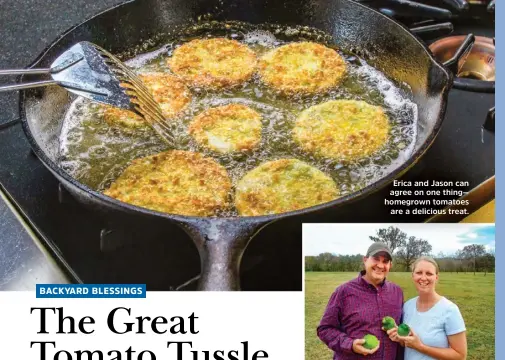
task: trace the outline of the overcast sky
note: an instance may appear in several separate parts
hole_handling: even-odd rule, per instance
[[[372,242],[368,237],[376,234],[378,229],[394,226],[399,228],[410,236],[414,236],[427,240],[432,246],[432,254],[436,256],[440,252],[451,254],[469,244],[484,244],[488,250],[495,248],[495,224],[428,224],[423,223],[419,224],[303,224],[304,255],[317,255],[324,252],[329,252],[335,254],[347,255],[364,254]]]

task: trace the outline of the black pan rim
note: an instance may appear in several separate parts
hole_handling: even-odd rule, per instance
[[[293,211],[277,214],[257,216],[207,217],[188,216],[158,212],[126,203],[107,196],[79,182],[64,171],[46,155],[42,148],[38,145],[29,128],[25,110],[25,91],[20,91],[19,110],[23,130],[34,153],[42,162],[58,179],[70,184],[81,192],[120,211],[157,217],[184,223],[207,221],[240,221],[246,223],[267,223],[289,217],[313,213],[327,209],[344,205],[356,201],[381,189],[406,173],[410,168],[414,166],[417,162],[431,146],[437,137],[445,117],[449,92],[453,84],[453,76],[447,68],[434,57],[426,44],[417,36],[410,32],[409,28],[380,12],[353,0],[342,0],[375,13],[385,18],[408,33],[427,54],[432,64],[440,69],[446,77],[446,85],[441,94],[442,99],[441,110],[432,130],[421,147],[410,155],[409,159],[386,176],[375,182],[355,192],[326,203]],[[92,16],[63,32],[41,52],[41,54],[26,68],[32,68],[64,37],[79,27],[103,14],[139,0],[127,0]]]

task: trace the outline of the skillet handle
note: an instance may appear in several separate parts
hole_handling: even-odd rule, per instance
[[[468,34],[458,49],[457,49],[452,58],[444,62],[443,65],[448,67],[456,76],[466,60],[466,58],[472,49],[475,41],[475,36],[472,34]]]
[[[199,219],[189,220],[179,224],[193,240],[199,251],[201,262],[201,274],[198,286],[198,290],[203,291],[236,291],[240,290],[240,281],[239,272],[242,256],[250,241],[257,232],[270,222],[239,218],[231,219],[207,218],[209,219]]]

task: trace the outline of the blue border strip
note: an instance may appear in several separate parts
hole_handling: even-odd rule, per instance
[[[495,253],[496,257],[495,300],[495,359],[505,359],[505,348],[503,345],[499,346],[500,339],[502,342],[505,335],[505,324],[502,319],[505,319],[505,312],[503,305],[505,302],[505,290],[503,280],[499,280],[505,273],[505,246],[501,245],[502,236],[505,236],[505,206],[499,200],[503,191],[504,182],[500,183],[503,173],[505,175],[504,162],[498,160],[499,156],[495,156],[496,162],[496,221],[496,238]],[[496,44],[495,54],[496,76],[496,80],[501,79],[501,66],[505,66],[503,47],[500,46],[500,42],[504,37],[504,22],[499,21],[495,22]],[[496,115],[495,134],[504,134],[504,124],[499,120],[502,109],[502,105],[501,101],[496,101],[502,97],[505,93],[503,79],[496,82],[496,91],[495,96],[496,110]],[[495,19],[499,18],[503,19],[505,15],[505,7],[502,9],[501,1],[497,1],[495,7]],[[496,144],[495,149],[496,155],[505,153],[505,141],[496,141],[495,137]]]

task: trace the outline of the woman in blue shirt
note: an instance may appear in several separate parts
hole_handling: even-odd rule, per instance
[[[412,278],[419,296],[407,301],[403,307],[403,322],[410,326],[411,332],[408,336],[399,336],[396,328],[389,330],[388,334],[391,340],[401,343],[405,348],[405,360],[466,360],[467,352],[466,327],[458,306],[435,291],[435,287],[439,277],[439,269],[435,260],[429,257],[421,257],[415,261],[412,267]]]

